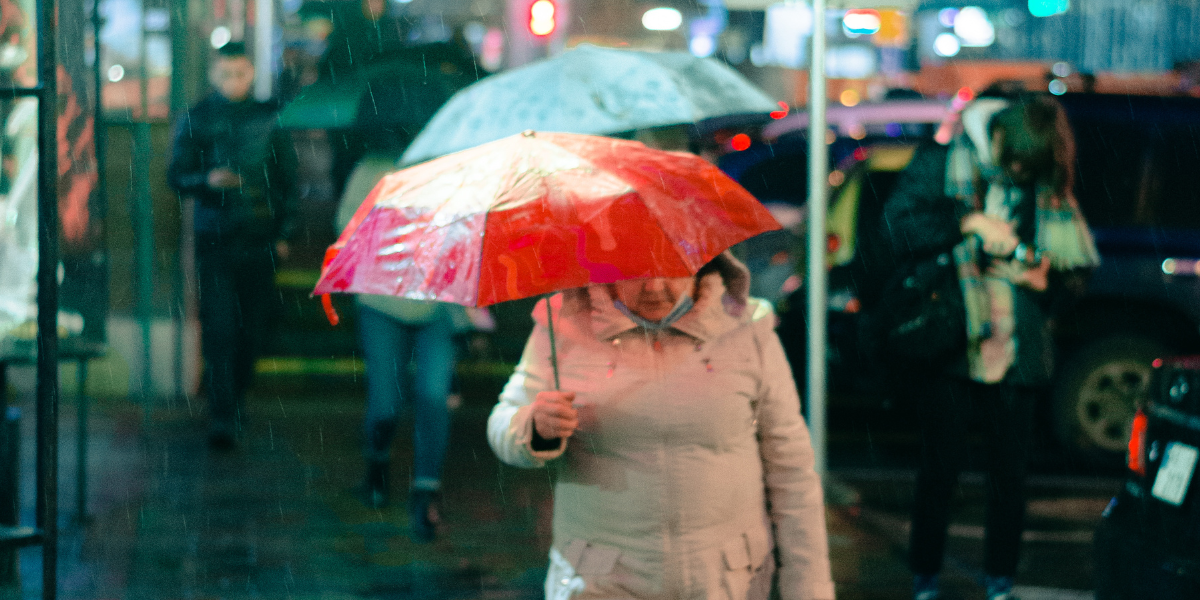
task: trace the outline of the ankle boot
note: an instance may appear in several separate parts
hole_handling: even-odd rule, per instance
[[[414,540],[423,543],[432,542],[436,536],[436,528],[440,521],[440,492],[435,490],[419,489],[413,489],[409,497],[408,510],[410,529],[411,534]]]

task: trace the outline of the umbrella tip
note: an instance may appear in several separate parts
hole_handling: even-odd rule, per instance
[[[527,138],[531,138],[535,137],[535,131],[531,129],[527,129],[522,132],[522,136]]]

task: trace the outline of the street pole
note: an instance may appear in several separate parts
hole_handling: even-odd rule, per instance
[[[134,218],[136,237],[135,267],[138,295],[137,310],[140,324],[142,348],[141,383],[144,423],[148,422],[153,400],[153,358],[152,337],[155,281],[154,272],[154,232],[149,168],[152,152],[150,145],[150,127],[147,55],[148,36],[145,27],[146,7],[143,3],[139,33],[139,60],[138,73],[140,104],[138,118],[132,123],[133,153],[132,169],[134,206],[131,212]]]
[[[271,99],[273,91],[274,67],[273,61],[274,55],[274,0],[255,0],[254,49],[254,64],[256,68],[256,77],[254,83],[254,98],[260,101],[267,101]]]
[[[41,92],[38,96],[38,158],[39,162],[38,191],[37,347],[36,368],[37,443],[36,456],[37,483],[35,523],[42,533],[42,598],[48,600],[57,598],[58,508],[58,414],[59,400],[57,316],[59,305],[57,272],[59,260],[58,163],[57,121],[58,117],[57,56],[57,1],[41,0],[37,4],[37,58],[38,80]]]
[[[826,0],[813,0],[813,25],[809,103],[809,144],[807,305],[808,327],[808,365],[806,398],[808,424],[815,456],[815,469],[823,477],[827,469],[826,414],[827,400],[826,377],[826,339],[827,283],[826,258],[827,235],[826,230],[827,202],[828,152],[826,141],[826,81],[825,77],[826,21]]]

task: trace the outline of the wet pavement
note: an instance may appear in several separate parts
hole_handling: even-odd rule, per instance
[[[240,446],[230,453],[207,448],[199,400],[157,407],[147,416],[141,405],[121,399],[96,402],[90,423],[88,520],[79,524],[74,501],[74,401],[67,396],[62,407],[61,521],[59,597],[73,599],[539,599],[550,530],[551,484],[548,472],[518,470],[499,464],[485,444],[484,427],[498,381],[468,388],[466,403],[456,410],[444,484],[443,525],[436,542],[424,546],[409,540],[403,494],[409,477],[411,420],[402,424],[393,464],[394,503],[380,510],[365,508],[353,493],[362,475],[359,430],[363,407],[361,379],[262,378],[248,402],[249,422]],[[831,506],[828,512],[834,577],[842,600],[908,598],[909,576],[904,560],[906,514],[911,498],[911,472],[847,467],[833,473],[862,497],[861,504]],[[1020,573],[1026,600],[1090,598],[1090,533],[1108,491],[1103,480],[1086,492],[1044,485],[1031,510],[1034,528]],[[944,581],[948,600],[983,597],[978,581],[981,512],[975,499],[983,483],[968,479],[952,536]],[[40,598],[40,549],[21,550],[21,588],[9,590],[8,597]],[[32,452],[23,453],[23,518],[32,521]],[[23,420],[25,449],[32,448],[33,419]]]

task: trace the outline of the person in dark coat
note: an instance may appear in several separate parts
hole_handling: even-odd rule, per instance
[[[1012,100],[982,98],[962,111],[963,131],[948,147],[930,143],[919,148],[884,209],[882,226],[896,262],[915,261],[948,253],[954,260],[966,310],[967,349],[945,364],[925,365],[928,371],[918,376],[906,365],[906,385],[917,398],[922,426],[922,460],[917,482],[910,549],[916,600],[938,598],[937,575],[942,566],[951,494],[968,455],[966,432],[974,414],[983,422],[989,476],[984,565],[988,600],[1010,600],[1019,553],[1025,506],[1024,480],[1032,434],[1033,411],[1037,389],[1049,383],[1055,367],[1051,317],[1057,303],[1068,296],[1070,278],[1099,264],[1094,242],[1071,194],[1074,142],[1061,107],[1049,98],[1030,96]]]
[[[209,76],[215,91],[179,117],[174,127],[168,182],[178,193],[195,198],[194,224],[199,313],[210,417],[209,443],[220,449],[232,448],[240,421],[242,397],[249,385],[261,343],[274,286],[276,260],[287,256],[293,202],[297,195],[295,186],[296,154],[290,138],[276,126],[276,106],[250,97],[255,72],[243,44],[234,42],[220,48]]]

